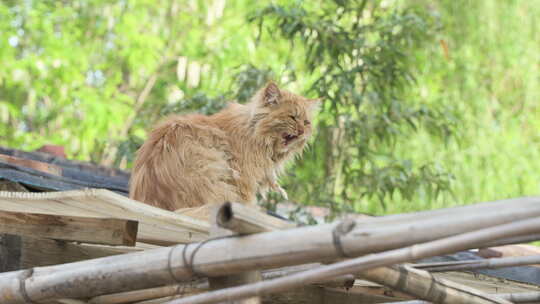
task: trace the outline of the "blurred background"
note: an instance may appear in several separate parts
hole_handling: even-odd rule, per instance
[[[540,193],[540,112],[538,108],[540,91],[540,6],[536,0],[425,0],[387,1],[348,0],[306,1],[184,0],[65,1],[1,0],[0,4],[0,146],[31,151],[47,144],[64,146],[67,157],[130,170],[135,152],[154,123],[170,113],[200,112],[210,114],[220,110],[231,100],[244,102],[269,79],[277,81],[283,88],[312,97],[321,97],[325,100],[316,121],[316,135],[302,159],[290,167],[281,182],[292,200],[300,204],[328,207],[329,218],[342,212],[384,214],[429,209]],[[280,197],[274,195],[266,207],[274,208]]]

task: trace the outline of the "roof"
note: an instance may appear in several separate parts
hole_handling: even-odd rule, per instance
[[[66,159],[62,157],[51,154],[39,152],[28,152],[2,147],[0,147],[0,179],[3,179],[19,183],[31,189],[42,191],[54,191],[75,190],[87,188],[98,188],[107,189],[123,195],[127,196],[129,192],[129,173],[120,169],[103,167],[98,165]]]

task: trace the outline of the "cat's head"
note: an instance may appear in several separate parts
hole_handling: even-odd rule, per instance
[[[262,139],[273,147],[274,151],[279,154],[287,154],[290,152],[298,152],[302,150],[311,136],[313,131],[312,122],[313,116],[317,110],[320,100],[316,99],[309,99],[281,89],[273,82],[269,82],[267,85],[259,90],[252,99],[250,103],[252,107],[251,124],[255,133],[254,135]]]

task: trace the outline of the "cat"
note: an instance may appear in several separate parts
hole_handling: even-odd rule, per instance
[[[269,82],[254,95],[247,104],[232,103],[216,114],[208,116],[198,114],[176,115],[167,118],[155,127],[137,153],[130,182],[130,198],[168,210],[172,210],[226,202],[237,202],[255,206],[257,193],[263,196],[270,190],[280,192],[287,200],[287,194],[278,184],[277,180],[287,161],[302,153],[312,133],[312,119],[320,101],[306,98],[281,89],[273,82]]]

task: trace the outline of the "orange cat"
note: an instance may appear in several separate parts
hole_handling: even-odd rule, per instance
[[[278,191],[286,197],[286,193],[277,183],[277,178],[283,168],[286,161],[301,153],[312,133],[311,118],[318,102],[279,89],[277,85],[271,82],[263,88],[245,105],[233,103],[219,113],[209,116],[194,114],[172,116],[161,123],[149,134],[149,138],[138,151],[130,183],[130,198],[169,210],[221,203],[228,201],[255,205],[257,192],[263,195],[269,190]]]

